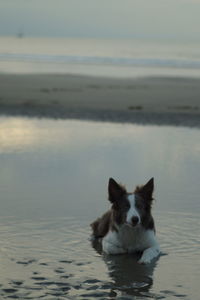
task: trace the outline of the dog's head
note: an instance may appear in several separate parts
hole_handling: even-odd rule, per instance
[[[154,228],[153,220],[151,214],[151,205],[153,200],[152,196],[154,188],[154,180],[152,177],[144,186],[137,186],[134,193],[127,193],[126,189],[121,185],[117,183],[114,179],[110,178],[109,180],[108,189],[109,199],[112,204],[112,210],[113,222],[117,225],[126,224],[132,227],[137,227],[141,225],[147,228]]]

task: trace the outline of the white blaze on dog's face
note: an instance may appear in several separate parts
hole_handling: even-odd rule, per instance
[[[127,212],[126,219],[126,223],[127,223],[133,226],[139,225],[141,222],[141,218],[139,212],[136,207],[136,202],[135,195],[133,194],[131,194],[127,196],[127,199],[130,205],[130,207],[128,211]]]

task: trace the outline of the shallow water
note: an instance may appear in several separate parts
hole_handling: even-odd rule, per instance
[[[200,209],[199,193],[200,149],[199,130],[186,128],[147,126],[87,122],[68,120],[28,119],[24,118],[0,117],[0,177],[1,199],[0,222],[0,288],[0,299],[145,299],[199,299],[200,259],[200,237],[199,233],[200,223],[199,219]],[[138,265],[134,255],[107,256],[102,254],[99,245],[91,244],[89,239],[90,231],[89,224],[109,207],[107,196],[107,181],[110,176],[126,184],[130,192],[136,184],[143,184],[154,175],[156,184],[154,210],[158,238],[163,253],[158,260],[146,266]]]

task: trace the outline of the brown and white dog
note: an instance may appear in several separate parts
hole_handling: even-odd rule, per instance
[[[139,259],[139,263],[148,263],[158,256],[160,252],[159,246],[156,240],[155,233],[155,227],[153,218],[151,214],[151,208],[153,199],[152,197],[154,186],[154,179],[149,180],[144,186],[137,186],[134,193],[127,193],[126,188],[118,184],[114,179],[110,178],[108,186],[109,201],[111,202],[112,206],[110,210],[91,224],[93,232],[93,238],[99,238],[102,242],[103,251],[108,254],[118,254],[127,253],[142,252],[141,258]]]

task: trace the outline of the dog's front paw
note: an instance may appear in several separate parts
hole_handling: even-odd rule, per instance
[[[147,264],[151,262],[151,258],[150,257],[146,257],[145,255],[145,257],[143,256],[139,259],[138,263],[141,264]]]
[[[153,248],[149,248],[145,250],[144,251],[139,261],[138,262],[138,263],[143,264],[147,264],[151,262],[152,260],[153,259],[158,256],[160,252],[159,248],[155,247],[151,247]]]

